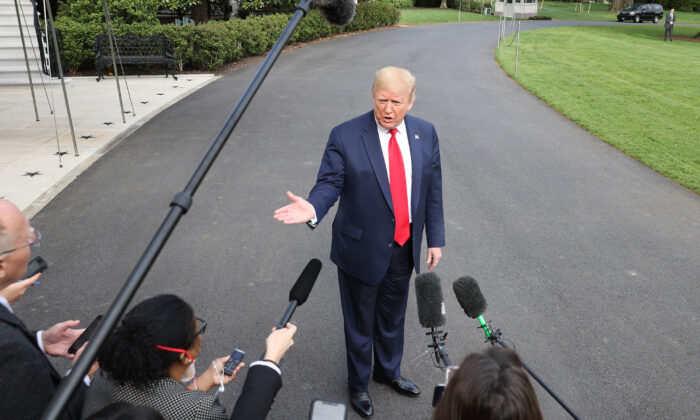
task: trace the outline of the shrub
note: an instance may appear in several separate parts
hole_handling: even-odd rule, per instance
[[[180,70],[191,69],[216,70],[227,62],[235,61],[243,57],[262,54],[272,46],[289,21],[290,14],[275,14],[258,17],[250,17],[246,19],[233,19],[225,22],[211,21],[205,24],[181,26],[153,24],[143,22],[114,25],[115,36],[122,37],[129,33],[142,37],[159,34],[166,36],[171,42],[175,50],[174,54]],[[399,19],[399,11],[389,3],[361,3],[357,5],[355,18],[348,26],[342,27],[328,24],[317,10],[311,10],[298,26],[290,38],[290,43],[307,41],[349,31],[355,31],[396,24]],[[81,22],[62,16],[56,19],[56,25],[63,33],[64,53],[68,69],[74,72],[81,68],[91,68],[95,62],[93,49],[95,36],[105,33],[104,25],[98,22]]]
[[[551,20],[553,19],[549,16],[543,16],[537,15],[535,16],[531,16],[527,19],[532,20]]]
[[[473,0],[447,0],[448,7],[455,9],[460,9],[460,5],[462,11],[476,13],[482,13],[482,2]],[[483,7],[490,7],[490,1],[483,2]]]
[[[109,0],[107,1],[111,19],[115,25],[126,23],[147,22],[154,24],[158,22],[156,15],[161,2],[158,0]],[[58,15],[82,23],[93,23],[98,24],[103,21],[103,6],[101,0],[62,0],[59,4]]]
[[[414,7],[414,0],[369,0],[372,2],[383,3],[387,3],[397,8],[410,8]]]

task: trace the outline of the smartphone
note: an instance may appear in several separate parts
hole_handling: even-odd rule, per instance
[[[103,318],[103,315],[98,315],[89,325],[85,330],[73,343],[69,348],[68,351],[69,354],[75,354],[80,348],[83,344],[91,339],[100,323]]]
[[[31,260],[28,265],[27,270],[25,274],[21,280],[25,280],[39,273],[43,273],[49,266],[47,261],[40,256],[37,256]],[[38,281],[33,283],[36,285],[40,285],[42,283]]]
[[[232,375],[236,368],[242,361],[245,355],[245,351],[235,348],[229,360],[225,364],[223,370],[225,375],[230,376]]]
[[[309,416],[309,420],[345,420],[347,417],[347,407],[342,402],[320,399],[313,399]]]

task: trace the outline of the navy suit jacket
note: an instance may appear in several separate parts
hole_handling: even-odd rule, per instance
[[[0,418],[17,420],[26,419],[38,419],[51,400],[62,378],[38,346],[36,339],[36,333],[28,330],[21,320],[7,310],[4,306],[0,305]],[[81,383],[61,415],[60,419],[79,419],[85,392],[87,387]]]
[[[333,225],[331,259],[342,271],[369,284],[377,284],[385,276],[391,260],[395,224],[389,179],[377,131],[377,127],[373,111],[336,126],[331,132],[322,160],[315,185],[311,191],[308,200],[314,207],[318,221],[322,220],[335,201],[340,198],[337,212]],[[433,124],[407,114],[404,119],[410,148],[412,167],[412,184],[411,199],[413,259],[416,271],[420,273],[420,253],[424,226],[428,247],[443,247],[445,242],[440,155],[438,137]]]

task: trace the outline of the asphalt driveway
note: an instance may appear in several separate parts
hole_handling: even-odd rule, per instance
[[[329,260],[331,217],[312,232],[304,226],[286,226],[273,221],[273,210],[286,203],[285,190],[305,195],[312,186],[329,131],[336,124],[370,110],[370,84],[375,71],[386,64],[410,68],[418,79],[416,104],[410,113],[434,122],[441,140],[447,243],[437,274],[442,278],[448,314],[448,352],[453,361],[486,345],[474,322],[463,314],[451,290],[451,282],[467,274],[478,280],[489,304],[486,316],[513,342],[522,357],[582,418],[676,419],[700,417],[700,370],[700,197],[593,137],[514,83],[494,62],[497,22],[397,28],[336,39],[283,53],[196,196],[192,210],[183,219],[137,295],[137,301],[159,293],[175,293],[186,299],[209,324],[197,369],[204,370],[210,360],[240,346],[251,355],[262,354],[264,338],[286,308],[288,290],[309,259],[320,258],[325,265],[308,301],[293,317],[300,330],[283,367],[283,385],[269,419],[305,419],[313,398],[347,399],[342,321],[335,268]],[[40,253],[52,264],[40,287],[33,288],[14,308],[30,327],[39,328],[67,318],[88,321],[106,310],[166,213],[171,198],[181,190],[258,67],[249,66],[204,87],[151,120],[86,171],[31,221],[44,235]],[[370,384],[377,419],[429,418],[432,387],[443,379],[426,354],[427,337],[419,326],[413,289],[407,313],[406,341],[402,373],[424,389],[419,399],[401,398],[384,385]],[[565,412],[535,384],[546,419],[568,418]],[[221,397],[230,408],[242,383],[239,378]],[[523,24],[523,28],[572,22]]]

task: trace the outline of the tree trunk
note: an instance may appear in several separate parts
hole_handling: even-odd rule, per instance
[[[208,22],[208,0],[203,0],[200,4],[192,7],[192,18],[197,24],[204,23]]]
[[[628,6],[633,4],[633,0],[613,0],[610,7],[610,10],[615,11],[621,10],[622,9]]]
[[[446,0],[442,0],[440,5],[439,8],[442,9],[446,9],[447,7]]]

